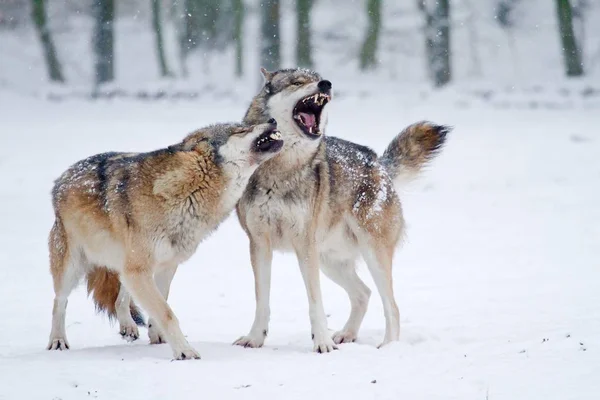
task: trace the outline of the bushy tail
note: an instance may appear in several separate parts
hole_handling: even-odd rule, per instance
[[[96,307],[97,313],[105,312],[112,321],[116,316],[116,303],[121,286],[119,274],[104,267],[94,267],[87,275],[87,289],[88,295],[92,295]],[[135,304],[131,301],[130,308],[131,316],[138,326],[145,326],[145,322],[142,313]]]
[[[398,135],[394,138],[383,154],[380,160],[393,180],[396,186],[400,185],[404,182],[415,178],[428,163],[439,153],[445,142],[447,134],[453,129],[449,126],[439,125],[425,121],[421,121],[408,126]]]

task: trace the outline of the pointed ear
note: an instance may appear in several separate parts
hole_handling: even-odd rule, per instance
[[[266,81],[271,81],[271,80],[275,73],[267,71],[264,67],[261,67],[260,70],[261,74],[262,74]]]

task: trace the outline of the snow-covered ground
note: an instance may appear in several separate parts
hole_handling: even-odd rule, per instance
[[[450,102],[441,95],[423,103],[396,96],[343,97],[331,103],[329,134],[367,144],[380,152],[402,127],[421,118],[455,126],[445,149],[421,180],[406,188],[402,196],[408,228],[407,241],[394,260],[394,284],[401,313],[401,341],[378,351],[375,347],[383,337],[384,321],[382,307],[375,291],[357,343],[341,345],[339,351],[324,355],[312,353],[306,297],[294,256],[277,254],[274,260],[270,335],[263,349],[243,349],[230,344],[249,329],[254,313],[254,291],[246,238],[233,215],[177,273],[169,299],[190,342],[201,352],[202,361],[172,362],[169,345],[148,346],[145,329],[137,343],[125,343],[105,317],[97,316],[82,287],[71,296],[67,314],[67,332],[72,350],[65,352],[46,352],[53,296],[46,241],[53,218],[49,193],[53,181],[72,161],[106,150],[147,151],[176,142],[192,129],[212,122],[239,119],[245,110],[246,102],[47,102],[0,92],[0,253],[0,321],[0,399],[256,399],[507,399],[596,399],[600,393],[600,147],[598,107],[574,107],[563,109],[500,109]],[[350,309],[343,291],[323,277],[323,292],[331,330],[341,327]],[[375,288],[363,263],[359,271],[371,288]]]

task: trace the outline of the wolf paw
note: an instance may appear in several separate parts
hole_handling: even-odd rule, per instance
[[[392,340],[384,339],[384,341],[376,347],[378,348],[376,349],[380,349],[386,346],[391,343],[398,341],[398,339]]]
[[[350,343],[355,342],[357,336],[355,332],[347,331],[339,331],[334,333],[332,337],[334,344]]]
[[[67,350],[70,348],[66,338],[58,338],[56,339],[51,339],[47,347],[47,350]]]
[[[190,347],[189,348],[181,350],[175,351],[174,356],[174,360],[184,360],[201,359],[200,355],[197,351]]]
[[[333,350],[338,350],[338,348],[331,338],[327,336],[320,340],[314,340],[314,344],[313,351],[319,353],[327,353],[335,351]]]
[[[166,339],[161,335],[156,325],[151,322],[148,326],[148,335],[150,340],[150,344],[160,344],[167,343]]]
[[[233,343],[233,345],[241,346],[247,348],[259,348],[263,346],[264,342],[264,336],[259,338],[258,337],[248,336],[242,336]]]
[[[167,343],[166,339],[156,331],[149,331],[149,334],[150,344],[160,344]]]
[[[136,325],[121,325],[120,328],[120,332],[119,332],[122,338],[129,342],[133,342],[139,338],[139,331]]]

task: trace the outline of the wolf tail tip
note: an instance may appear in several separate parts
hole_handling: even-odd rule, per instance
[[[381,157],[381,161],[394,181],[399,181],[408,180],[418,175],[421,171],[441,150],[446,142],[448,134],[453,130],[453,126],[438,124],[428,121],[421,121],[412,124],[407,127],[398,135],[394,138]]]

